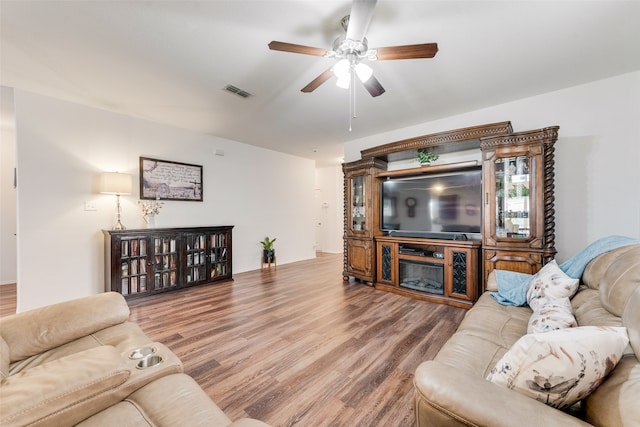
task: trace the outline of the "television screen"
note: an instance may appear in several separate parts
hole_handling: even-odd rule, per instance
[[[381,228],[390,234],[421,237],[446,238],[457,238],[456,235],[465,234],[468,239],[479,239],[481,230],[482,175],[479,169],[407,177],[389,178],[381,182]]]

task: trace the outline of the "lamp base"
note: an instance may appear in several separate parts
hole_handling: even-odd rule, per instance
[[[116,207],[117,221],[113,228],[115,230],[123,230],[127,228],[122,224],[120,219],[121,217],[121,211],[120,196],[118,193],[116,196]]]

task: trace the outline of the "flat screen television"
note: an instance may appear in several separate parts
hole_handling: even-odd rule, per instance
[[[481,215],[482,189],[482,176],[481,169],[471,169],[443,173],[404,177],[389,177],[381,182],[381,229],[391,235],[414,237],[480,240],[482,220]]]

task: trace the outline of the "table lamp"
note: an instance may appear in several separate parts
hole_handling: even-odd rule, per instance
[[[116,205],[117,221],[113,228],[115,230],[123,230],[126,228],[121,222],[121,214],[120,195],[130,195],[132,191],[132,176],[129,174],[114,172],[106,172],[101,174],[100,181],[100,193],[105,194],[112,194],[116,195]]]

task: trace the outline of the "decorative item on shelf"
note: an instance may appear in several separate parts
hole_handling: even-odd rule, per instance
[[[427,165],[439,159],[439,155],[434,153],[431,151],[427,149],[419,149],[417,152],[417,158],[420,164],[423,165]]]
[[[417,200],[413,197],[409,197],[405,199],[405,204],[407,207],[407,216],[410,217],[415,217],[415,208],[417,204]]]
[[[148,228],[153,228],[155,225],[155,216],[159,214],[164,202],[159,201],[159,196],[155,200],[148,202],[140,200],[138,202],[141,208],[143,214],[143,218]]]
[[[275,263],[275,254],[274,243],[277,239],[275,238],[271,239],[267,236],[260,242],[258,242],[262,245],[263,251],[263,264],[268,264]]]
[[[519,184],[514,187],[509,189],[508,191],[508,195],[510,198],[523,197],[528,197],[529,195],[529,188],[521,184]]]
[[[109,194],[116,195],[116,207],[117,221],[113,228],[115,230],[123,230],[126,228],[121,222],[121,212],[120,195],[130,195],[132,191],[132,178],[130,174],[127,174],[115,172],[106,172],[101,174],[100,179],[100,194]]]

